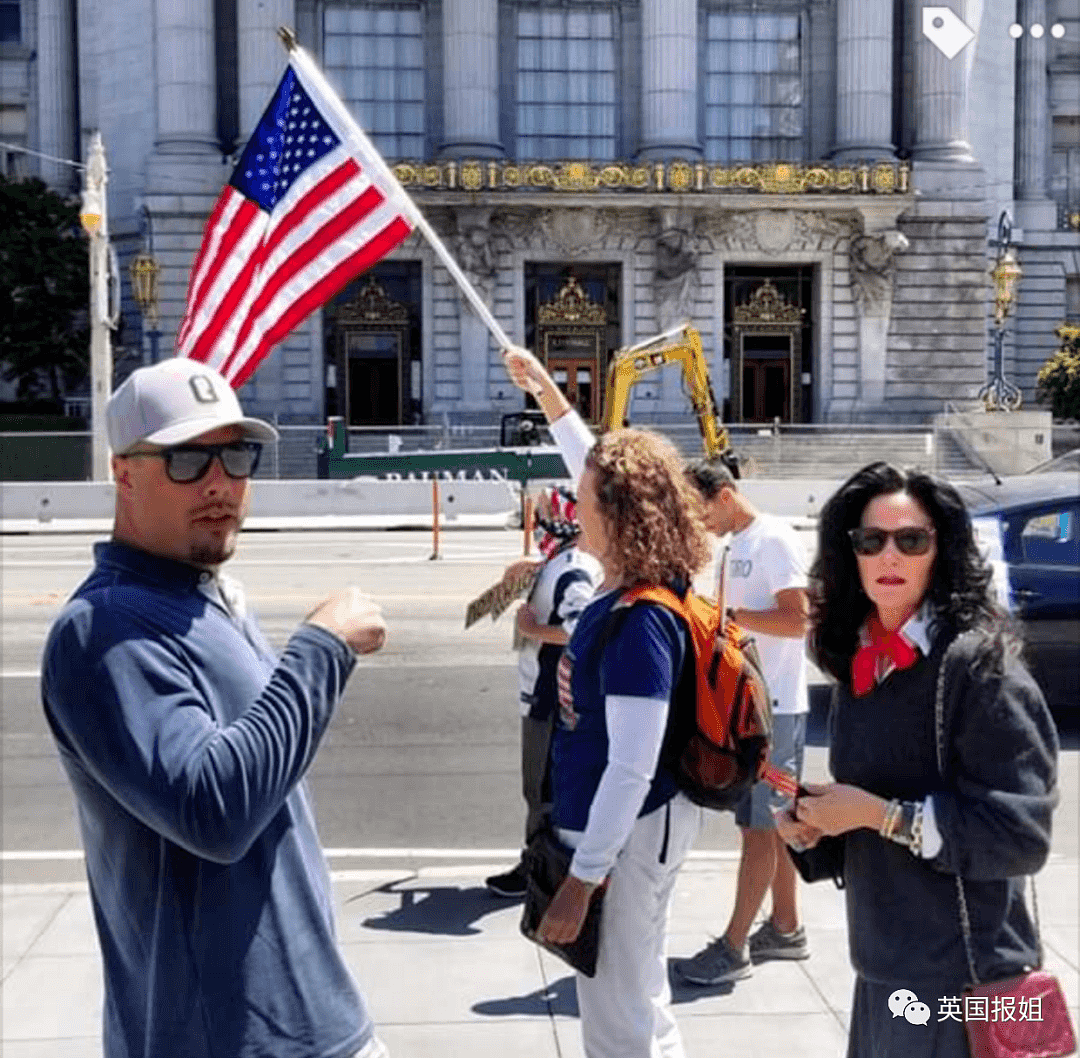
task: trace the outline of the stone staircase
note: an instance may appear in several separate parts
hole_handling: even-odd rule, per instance
[[[950,479],[981,476],[983,468],[971,461],[947,432],[935,433],[931,427],[879,428],[855,425],[845,426],[782,426],[779,430],[729,427],[732,446],[742,460],[744,476],[760,478],[842,480],[867,463],[883,459],[903,467],[914,466]],[[655,426],[675,442],[687,457],[701,454],[701,438],[692,424],[688,428],[681,423]]]

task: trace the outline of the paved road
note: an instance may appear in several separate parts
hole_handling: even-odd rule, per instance
[[[304,613],[335,587],[352,581],[377,598],[386,610],[391,635],[383,652],[360,663],[316,760],[311,776],[322,836],[335,868],[412,864],[418,857],[399,850],[443,850],[446,862],[469,862],[470,854],[518,847],[523,816],[519,788],[515,658],[510,648],[510,616],[463,630],[466,603],[498,578],[507,562],[520,555],[520,533],[471,529],[443,534],[442,559],[430,562],[431,536],[421,532],[287,532],[246,534],[228,570],[242,580],[272,642],[281,646]],[[77,859],[50,859],[41,854],[79,848],[72,799],[39,706],[37,669],[44,636],[58,608],[88,570],[91,536],[3,537],[2,720],[2,809],[3,881],[79,880],[83,868]],[[1063,805],[1055,827],[1055,852],[1073,859],[1077,854],[1077,754],[1074,734],[1062,762]],[[713,814],[697,848],[731,854],[738,846],[728,815]],[[825,777],[825,754],[819,725],[812,725],[808,776]]]

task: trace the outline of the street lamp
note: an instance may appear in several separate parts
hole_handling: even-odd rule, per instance
[[[998,251],[997,259],[991,275],[994,282],[995,302],[995,361],[993,378],[976,394],[988,411],[1013,411],[1018,409],[1022,402],[1022,394],[1019,388],[1005,378],[1003,346],[1006,320],[1015,306],[1017,286],[1023,273],[1011,245],[1012,224],[1008,211],[1003,211],[999,218],[997,243]]]
[[[91,137],[84,177],[80,221],[89,238],[90,293],[89,297],[91,412],[91,480],[110,480],[109,453],[105,422],[106,404],[111,394],[112,378],[112,354],[109,332],[111,324],[108,287],[109,279],[109,250],[107,204],[107,169],[105,151],[100,132],[95,131]]]
[[[147,333],[150,340],[151,363],[157,363],[158,359],[160,331],[159,327],[158,282],[160,267],[154,255],[152,220],[148,209],[144,203],[142,207],[142,214],[145,220],[147,236],[147,246],[134,257],[129,266],[129,271],[133,295],[148,328]]]

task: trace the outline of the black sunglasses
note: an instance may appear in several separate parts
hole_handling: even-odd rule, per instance
[[[889,538],[893,539],[898,550],[906,556],[924,556],[930,549],[935,533],[934,528],[914,527],[906,527],[891,531],[874,527],[864,527],[847,530],[855,553],[864,556],[876,556],[883,551]]]
[[[200,480],[207,474],[215,457],[219,459],[226,474],[233,479],[245,479],[255,473],[261,455],[262,443],[242,440],[220,444],[193,444],[172,446],[158,451],[139,451],[125,454],[124,458],[140,457],[156,457],[164,460],[166,474],[172,482],[180,484],[192,483]]]

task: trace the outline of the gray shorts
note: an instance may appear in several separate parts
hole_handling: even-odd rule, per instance
[[[802,774],[806,734],[807,712],[795,714],[773,714],[773,741],[770,754],[770,763],[800,778]],[[775,829],[773,813],[790,805],[790,800],[763,782],[759,782],[742,798],[735,808],[735,821],[740,828],[770,830]]]

